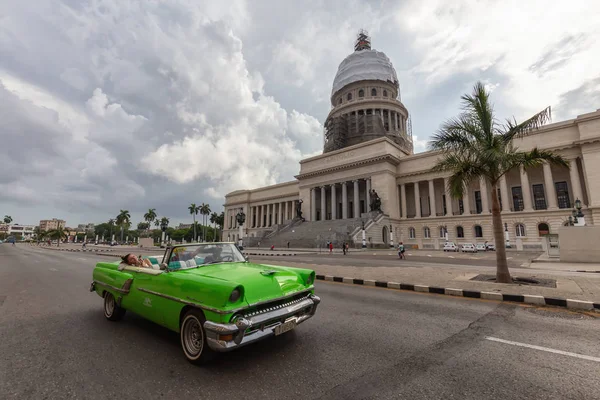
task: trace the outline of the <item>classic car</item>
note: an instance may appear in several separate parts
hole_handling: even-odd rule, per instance
[[[315,315],[320,298],[314,294],[315,274],[313,270],[250,263],[233,243],[204,243],[167,247],[163,255],[142,257],[149,260],[152,267],[139,267],[117,262],[99,262],[94,269],[90,291],[94,291],[104,299],[104,316],[112,322],[122,318],[126,311],[130,311],[178,333],[184,355],[191,363],[202,363],[210,359],[215,352],[229,351],[271,336],[284,334]]]

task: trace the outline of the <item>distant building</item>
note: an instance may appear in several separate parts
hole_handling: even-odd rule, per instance
[[[83,232],[90,233],[94,232],[95,228],[95,224],[93,223],[89,223],[85,224],[79,224],[77,227],[77,231]]]
[[[34,234],[35,225],[25,225],[13,224],[11,225],[5,225],[4,227],[0,227],[0,231],[2,231],[9,236],[15,236],[17,239],[21,238],[26,240],[31,239]]]
[[[40,220],[39,226],[42,231],[49,231],[54,230],[60,228],[58,227],[64,228],[66,224],[66,221],[59,219],[54,218],[50,220]]]

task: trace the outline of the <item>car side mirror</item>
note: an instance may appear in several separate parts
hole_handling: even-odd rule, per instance
[[[159,265],[159,269],[164,271],[168,271],[168,265],[164,262]]]

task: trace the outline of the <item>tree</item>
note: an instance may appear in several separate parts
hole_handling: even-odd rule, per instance
[[[113,237],[112,234],[113,227],[115,226],[115,220],[113,219],[109,219],[108,224],[109,228],[110,228],[109,232],[109,236],[111,241],[111,243],[113,239],[111,238]],[[112,242],[111,244],[112,246]]]
[[[193,229],[194,237],[193,241],[195,241],[197,237],[196,228],[196,222],[195,217],[198,213],[200,211],[200,207],[195,204],[196,203],[191,203],[188,209],[190,213],[193,217]]]
[[[144,231],[149,229],[150,225],[150,223],[148,222],[139,222],[137,226],[137,230],[140,231]]]
[[[492,221],[494,238],[496,246],[496,259],[497,263],[496,282],[503,283],[512,283],[507,263],[500,206],[498,195],[499,179],[509,171],[517,167],[531,168],[547,163],[560,166],[569,167],[568,161],[553,152],[536,148],[527,152],[518,151],[514,144],[514,139],[521,138],[543,125],[550,119],[550,106],[521,123],[508,119],[505,125],[500,125],[495,118],[493,107],[489,99],[489,94],[482,83],[478,82],[474,87],[472,94],[462,95],[463,112],[457,117],[444,122],[429,144],[432,149],[441,151],[441,157],[432,170],[437,172],[442,171],[451,173],[448,189],[453,197],[460,198],[471,181],[481,179],[492,188],[489,193],[492,201]]]
[[[120,227],[121,233],[121,237],[120,239],[122,243],[123,241],[123,237],[124,229],[128,229],[130,224],[130,215],[128,210],[120,210],[120,213],[117,215],[116,220],[116,224]]]
[[[155,226],[158,228],[160,226],[161,222],[159,219],[156,219],[154,222]]]
[[[148,224],[148,230],[149,230],[151,223],[157,218],[156,209],[152,208],[153,209],[149,209],[147,213],[144,214],[144,219]],[[157,227],[160,224],[156,224]]]
[[[217,232],[218,234],[220,229],[222,231],[224,224],[225,216],[224,212],[221,212],[216,219],[217,228]]]
[[[218,219],[219,215],[215,212],[212,212],[211,216],[210,217],[210,221],[213,225],[213,228],[215,232],[213,241],[218,241],[217,236],[216,227],[216,223]]]
[[[67,233],[64,228],[59,224],[57,229],[52,230],[48,232],[48,236],[53,239],[57,239],[57,246],[58,248],[62,239],[67,237]]]
[[[13,220],[11,216],[7,215],[5,215],[3,220],[5,224],[10,224]]]
[[[203,237],[203,241],[206,241],[206,224],[207,224],[206,220],[211,211],[210,207],[208,204],[202,203],[199,210],[203,217],[203,230],[204,232]]]
[[[47,234],[47,232],[43,230],[38,226],[37,225],[34,229],[33,233],[35,237],[38,242],[44,239],[44,238]]]

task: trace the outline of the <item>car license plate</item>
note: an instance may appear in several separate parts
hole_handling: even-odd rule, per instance
[[[284,322],[283,324],[282,324],[276,327],[275,328],[274,332],[276,336],[277,336],[292,330],[296,327],[297,324],[295,319]]]

